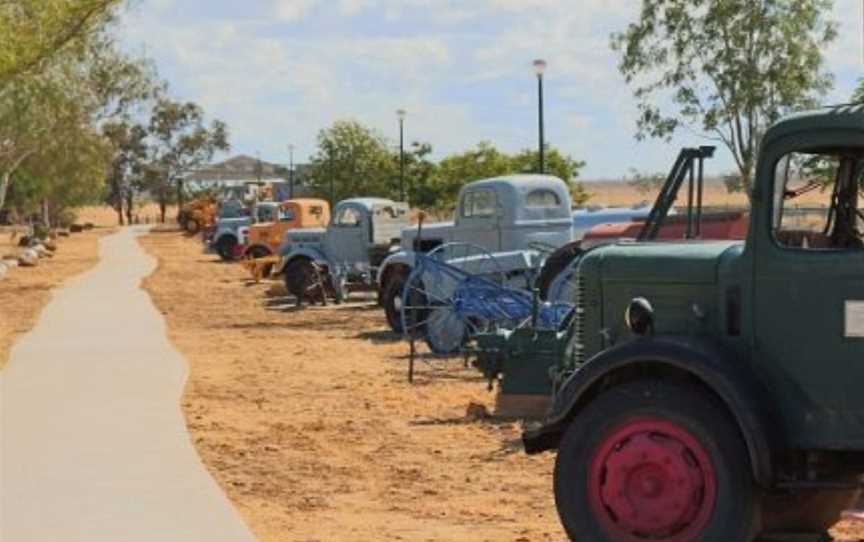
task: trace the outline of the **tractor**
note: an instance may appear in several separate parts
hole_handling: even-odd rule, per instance
[[[525,350],[560,359],[553,371],[551,407],[541,425],[526,428],[522,439],[529,455],[556,449],[553,487],[557,511],[568,537],[581,542],[690,541],[737,542],[795,535],[821,537],[859,496],[864,468],[864,372],[864,136],[864,107],[857,104],[802,113],[779,120],[764,134],[751,191],[752,209],[746,239],[621,242],[593,247],[579,254],[574,265],[573,316],[566,347],[550,353],[528,343]],[[802,210],[799,198],[804,193],[821,194],[825,206]]]

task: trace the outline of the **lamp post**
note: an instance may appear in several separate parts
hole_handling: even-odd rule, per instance
[[[533,62],[534,69],[538,80],[538,113],[539,135],[539,173],[545,174],[545,145],[544,122],[543,80],[544,75],[547,65],[546,60],[538,59]]]
[[[289,156],[289,199],[294,199],[294,174],[293,153],[295,148],[293,144],[288,144]]]
[[[397,116],[399,120],[400,142],[400,201],[406,201],[405,178],[404,135],[404,122],[407,112],[403,109],[399,109],[397,112]]]

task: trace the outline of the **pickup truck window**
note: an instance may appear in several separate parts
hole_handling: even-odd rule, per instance
[[[270,207],[260,207],[258,210],[258,220],[262,222],[270,222],[274,220],[274,210]]]
[[[538,189],[527,194],[526,199],[526,206],[530,208],[556,208],[561,204],[559,196],[554,191],[543,189]]]
[[[481,218],[494,216],[496,212],[496,200],[495,191],[488,189],[480,189],[465,193],[462,209],[462,216],[465,218]]]
[[[349,207],[348,207],[341,210],[337,218],[336,223],[337,226],[346,227],[356,227],[360,225],[361,218],[357,210]]]

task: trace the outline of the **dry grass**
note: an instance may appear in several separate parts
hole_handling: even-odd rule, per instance
[[[79,223],[90,223],[104,227],[114,226],[118,225],[118,219],[116,211],[109,206],[87,206],[78,208],[75,212]],[[158,205],[154,203],[148,203],[136,209],[134,215],[136,215],[141,223],[148,224],[154,224],[158,222],[160,214]],[[175,206],[168,206],[166,213],[166,221],[171,222],[175,220],[177,213]]]
[[[201,253],[200,243],[176,233],[158,233],[142,238],[145,248],[160,259],[159,269],[144,284],[168,320],[171,339],[188,358],[192,374],[182,403],[192,437],[206,465],[261,540],[438,540],[442,541],[559,540],[563,539],[551,495],[552,455],[529,457],[521,452],[519,423],[472,419],[465,414],[470,402],[492,404],[493,397],[476,371],[463,369],[460,360],[420,366],[416,385],[406,383],[406,345],[389,332],[378,307],[358,304],[294,311],[272,283],[249,285],[246,271],[240,265],[225,265]]]
[[[98,261],[98,239],[106,234],[109,230],[94,230],[58,240],[58,249],[54,258],[41,260],[37,268],[12,268],[4,279],[0,279],[0,369],[6,362],[10,348],[17,336],[30,330],[35,324],[42,308],[51,298],[50,290],[60,285],[66,280],[92,267]],[[0,234],[0,257],[15,250],[8,233]]]
[[[588,182],[584,183],[587,192],[592,196],[588,204],[592,205],[613,206],[630,206],[646,201],[653,202],[657,195],[657,191],[645,192],[640,192],[625,182],[620,181]],[[704,204],[708,206],[733,206],[740,207],[749,205],[745,193],[729,193],[722,181],[705,181]],[[805,195],[796,200],[796,204],[803,205],[825,203],[829,197],[817,191]],[[687,204],[683,199],[679,199],[678,205]],[[686,194],[682,194],[682,198],[686,198]]]
[[[406,383],[406,346],[388,332],[379,308],[367,303],[294,311],[278,283],[251,284],[242,266],[222,264],[200,252],[200,244],[177,233],[165,232],[142,237],[144,247],[159,258],[159,268],[144,284],[168,320],[171,338],[189,360],[192,374],[182,403],[192,438],[204,462],[259,538],[265,541],[318,541],[331,540],[522,541],[565,540],[555,512],[551,489],[552,454],[528,457],[521,451],[519,423],[467,416],[469,404],[491,405],[494,399],[474,370],[465,370],[457,360],[420,366],[417,384]],[[839,541],[864,540],[861,524],[845,523],[835,532]]]

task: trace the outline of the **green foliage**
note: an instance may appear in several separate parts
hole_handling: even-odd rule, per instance
[[[684,126],[709,134],[723,143],[732,153],[739,169],[742,189],[749,189],[759,142],[768,126],[788,111],[814,106],[816,98],[830,88],[833,79],[823,70],[823,49],[836,38],[836,26],[824,18],[832,6],[832,0],[643,0],[640,18],[623,32],[612,36],[612,47],[621,53],[619,68],[628,83],[634,85],[640,111],[637,137],[669,138],[675,131]]]
[[[390,150],[383,136],[356,121],[350,120],[336,121],[332,127],[320,131],[318,137],[318,152],[312,157],[309,183],[315,193],[328,198],[332,197],[335,202],[349,197],[360,196],[375,196],[399,199],[398,174],[398,154]]]
[[[330,197],[331,182],[336,201],[350,197],[363,196],[375,196],[399,199],[399,152],[388,144],[383,136],[355,121],[338,121],[332,127],[320,132],[318,140],[318,151],[312,160],[310,183],[315,193],[323,197]],[[513,155],[502,152],[489,142],[482,142],[472,149],[445,157],[436,164],[429,158],[433,150],[429,143],[413,142],[405,151],[405,181],[408,198],[412,206],[437,211],[450,210],[454,205],[459,191],[467,182],[503,175],[536,171],[539,153],[527,150]],[[581,204],[588,200],[588,195],[580,183],[575,182],[584,163],[564,155],[553,147],[545,152],[549,172],[569,182],[574,202]]]
[[[17,76],[38,74],[59,55],[87,43],[91,36],[106,24],[113,17],[113,9],[120,4],[121,0],[0,0],[0,89]]]
[[[218,151],[226,151],[230,149],[228,129],[224,122],[215,119],[207,126],[203,109],[193,102],[180,103],[161,97],[152,110],[148,131],[152,141],[150,147],[151,156],[144,175],[145,182],[149,188],[158,198],[164,218],[165,207],[172,191],[176,191],[178,204],[182,206],[185,195],[184,182],[185,176],[208,163]]]

